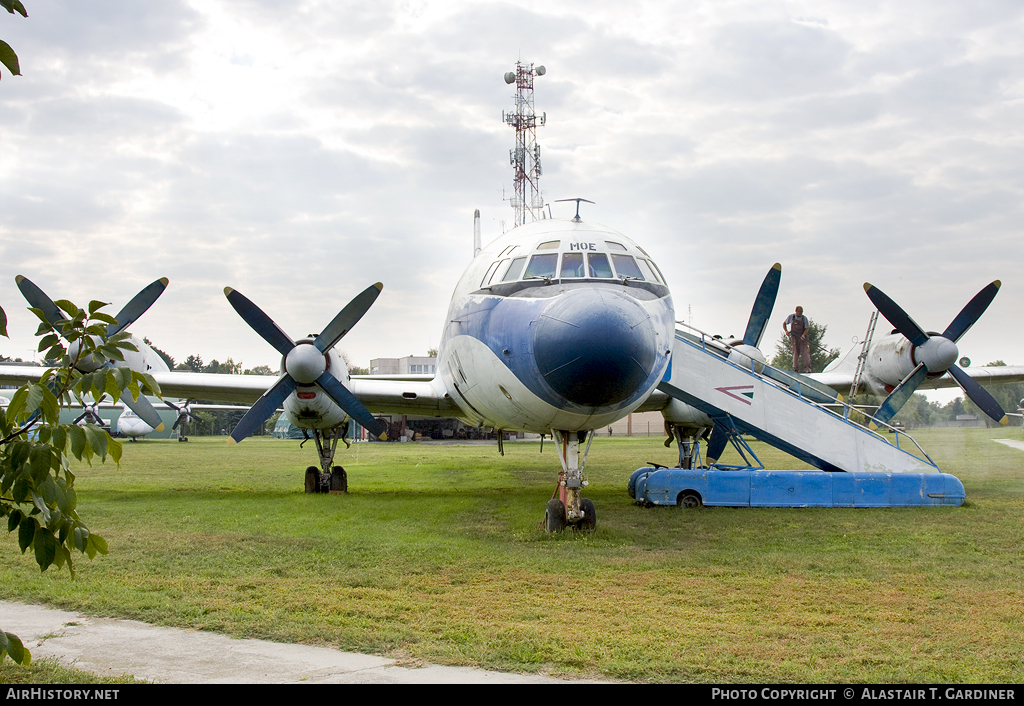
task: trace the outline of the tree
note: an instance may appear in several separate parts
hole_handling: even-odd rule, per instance
[[[77,498],[69,458],[90,463],[95,457],[105,461],[108,455],[118,464],[122,445],[96,425],[59,424],[60,408],[69,408],[74,399],[81,400],[89,396],[98,401],[105,393],[117,398],[128,389],[136,400],[146,389],[159,395],[159,389],[151,376],[108,364],[86,374],[75,368],[80,361],[92,355],[110,361],[124,361],[122,350],[136,350],[125,331],[107,338],[107,326],[116,320],[99,310],[107,305],[93,300],[85,311],[65,299],[53,302],[68,318],[51,325],[41,309],[30,309],[42,320],[36,335],[41,337],[38,348],[45,358],[59,361],[56,367],[43,371],[38,383],[28,383],[15,392],[6,410],[0,416],[0,517],[6,517],[8,532],[17,531],[22,554],[31,549],[40,570],[66,567],[74,578],[73,549],[91,558],[108,552],[105,540],[90,531],[76,512]],[[16,663],[28,664],[32,656],[16,636],[0,630],[0,660],[9,655]],[[0,335],[7,336],[6,316],[0,308]]]
[[[4,41],[0,39],[0,62],[10,71],[12,75],[20,75],[20,66],[18,58],[13,49]],[[0,6],[2,6],[11,14],[17,12],[27,19],[27,12],[23,4],[18,0],[0,0]]]
[[[183,363],[179,363],[174,369],[194,372],[203,372],[204,366],[203,359],[199,356],[193,355],[189,355]]]
[[[809,326],[808,333],[808,341],[810,349],[812,372],[821,372],[829,363],[838,358],[841,352],[839,348],[826,348],[823,338],[827,330],[827,325],[819,325],[808,317]],[[790,338],[783,332],[777,341],[775,355],[769,363],[774,367],[786,370],[793,370],[792,361],[792,350]]]

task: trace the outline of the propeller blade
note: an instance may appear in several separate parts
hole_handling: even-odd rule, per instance
[[[383,284],[379,282],[368,287],[354,298],[350,302],[328,325],[315,340],[314,344],[319,351],[325,352],[334,346],[362,317],[374,302],[382,290]]]
[[[89,412],[84,412],[76,418],[73,422],[73,424],[77,425],[78,423],[88,416],[89,416]]]
[[[729,439],[729,435],[722,423],[716,423],[709,438],[705,455],[706,462],[710,465],[718,461],[725,449]]]
[[[261,309],[239,292],[227,286],[223,291],[229,302],[236,311],[250,326],[256,332],[284,356],[295,346],[294,341],[268,316]]]
[[[874,415],[874,419],[881,422],[888,423],[905,404],[927,376],[929,371],[923,363],[919,365],[890,393]],[[873,422],[869,422],[869,428],[875,430],[879,427]]]
[[[758,347],[774,307],[781,280],[781,271],[782,267],[780,263],[775,263],[769,271],[762,283],[754,303],[743,339],[743,344]]]
[[[17,275],[16,280],[17,286],[30,305],[35,308],[42,310],[48,322],[53,325],[59,322],[68,320],[64,313],[60,310],[46,294],[33,283],[22,275]]]
[[[373,417],[360,400],[353,395],[344,385],[327,370],[315,381],[348,415],[380,440],[387,440],[386,423]]]
[[[264,423],[296,388],[296,383],[290,375],[285,374],[266,392],[260,398],[239,421],[230,435],[230,443],[239,443]]]
[[[942,335],[955,343],[969,330],[985,311],[993,300],[1001,285],[1000,280],[995,280],[984,288],[970,301],[950,324]]]
[[[948,370],[968,397],[988,416],[1002,425],[1007,425],[1009,420],[999,404],[984,388],[959,367],[953,365]]]
[[[153,282],[142,290],[114,317],[118,323],[114,325],[109,325],[107,329],[107,336],[112,336],[124,330],[138,319],[156,300],[164,291],[169,281],[166,277]]]
[[[900,333],[910,340],[914,346],[922,346],[928,339],[927,334],[893,301],[880,290],[869,283],[865,283],[864,288],[869,298],[879,311],[896,329]]]
[[[164,424],[157,411],[149,400],[145,396],[140,394],[137,401],[133,399],[131,391],[127,390],[122,391],[121,401],[134,412],[147,424],[155,431],[159,432],[164,430]]]

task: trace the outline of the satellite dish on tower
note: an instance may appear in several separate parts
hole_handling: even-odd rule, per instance
[[[538,76],[542,76],[546,74],[546,67],[542,65],[535,67],[535,72]]]
[[[511,71],[505,73],[504,78],[506,84],[513,84],[516,80],[516,73]]]

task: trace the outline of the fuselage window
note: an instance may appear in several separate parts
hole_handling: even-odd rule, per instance
[[[644,279],[632,256],[626,255],[621,255],[613,254],[612,258],[618,278],[634,278],[640,280]]]
[[[502,282],[507,282],[519,279],[524,264],[526,260],[526,257],[520,257],[513,259],[509,267],[502,280]]]
[[[587,253],[589,272],[589,277],[596,278],[612,278],[613,276],[607,255],[602,253]]]
[[[606,245],[612,250],[623,252],[627,252],[627,248],[623,245],[619,243],[610,241],[606,241]]]
[[[480,286],[483,287],[489,282],[491,278],[498,266],[500,262],[494,262],[488,269],[481,282]]]
[[[546,250],[557,249],[560,245],[560,241],[550,241],[539,244],[536,249],[539,250]]]
[[[640,258],[637,262],[647,281],[658,282],[659,280],[648,261],[644,259]]]
[[[562,261],[560,273],[560,277],[565,278],[581,278],[586,276],[583,260],[583,253],[577,252],[572,253],[564,253],[562,257]]]
[[[556,252],[551,254],[534,255],[531,259],[523,278],[528,279],[533,277],[546,278],[553,278],[555,275],[558,256]]]

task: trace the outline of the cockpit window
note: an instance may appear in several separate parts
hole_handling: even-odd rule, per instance
[[[643,280],[644,278],[632,256],[613,254],[612,258],[618,278],[631,278]]]
[[[549,241],[539,244],[536,249],[539,250],[546,250],[557,249],[560,245],[560,241],[556,240],[557,241]]]
[[[622,252],[626,252],[627,248],[623,245],[619,243],[611,241],[606,241],[606,244],[610,250],[614,250]]]
[[[588,253],[589,276],[593,278],[612,278],[613,276],[607,255],[600,253]]]
[[[525,279],[536,278],[553,278],[555,275],[558,256],[556,252],[548,254],[536,255],[532,257],[523,277]]]
[[[496,261],[490,265],[481,282],[481,287],[485,286],[490,280],[493,274],[497,268],[500,263]]]
[[[502,280],[502,282],[507,282],[519,279],[524,264],[526,260],[526,257],[520,257],[513,259],[505,275]]]
[[[563,254],[560,273],[560,277],[565,278],[582,278],[586,276],[583,259],[583,253],[576,252]]]
[[[647,260],[641,258],[637,260],[637,262],[647,281],[658,282],[660,281],[650,264]]]

